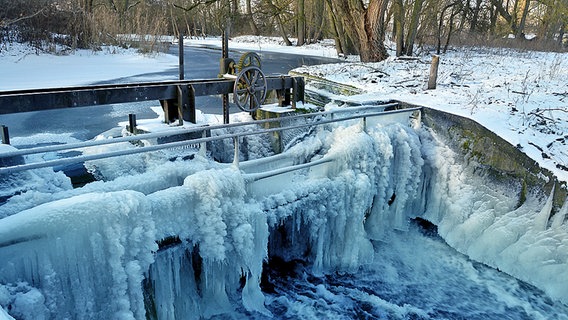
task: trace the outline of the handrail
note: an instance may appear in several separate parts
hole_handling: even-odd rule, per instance
[[[324,158],[306,163],[292,165],[281,168],[268,171],[264,172],[254,173],[247,173],[243,174],[244,180],[248,182],[252,182],[260,180],[282,174],[298,170],[303,169],[321,164],[328,163],[335,160],[332,158]]]
[[[257,130],[253,132],[239,132],[211,137],[199,138],[181,141],[170,142],[161,144],[107,152],[99,154],[87,155],[51,160],[40,162],[22,164],[4,167],[0,167],[0,174],[8,174],[33,169],[66,165],[119,156],[136,154],[180,147],[231,138],[237,138],[245,136],[256,135],[292,129],[296,129],[306,127],[323,125],[343,121],[358,119],[364,119],[371,117],[413,112],[422,109],[419,107],[387,111],[368,112],[339,118],[320,120],[316,122],[291,125],[290,126]],[[344,110],[309,114],[248,122],[193,128],[183,132],[197,131],[226,128],[230,127],[252,125],[266,122],[270,122],[294,119],[305,117],[357,111],[361,111],[371,107],[357,107]],[[143,135],[125,137],[134,140],[140,140]],[[0,157],[7,157],[14,155],[10,152],[0,154]],[[120,142],[129,141],[125,139],[121,139]],[[77,145],[77,143],[68,145]]]
[[[377,106],[363,106],[361,107],[353,107],[322,112],[288,116],[278,118],[264,119],[254,121],[202,126],[196,125],[190,128],[185,128],[166,130],[159,132],[140,134],[129,136],[100,140],[92,140],[81,142],[31,148],[24,149],[0,153],[0,158],[12,157],[26,155],[66,150],[71,150],[89,147],[106,145],[123,142],[130,142],[140,140],[157,138],[189,133],[199,132],[205,130],[211,130],[236,127],[291,120],[310,117],[339,113],[362,111],[377,108]],[[389,103],[378,107],[386,108],[398,105],[397,103]]]

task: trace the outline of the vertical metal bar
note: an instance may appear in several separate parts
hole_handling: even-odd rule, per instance
[[[179,45],[178,49],[179,59],[179,80],[184,80],[184,49],[183,38],[183,34],[180,30],[179,37],[179,42],[178,40]]]
[[[1,136],[2,144],[6,144],[8,145],[10,144],[9,131],[7,126],[3,125],[1,127]]]
[[[222,38],[222,58],[224,59],[228,59],[229,55],[228,41],[229,35],[229,28],[227,25],[223,31]]]
[[[187,120],[192,123],[197,123],[196,116],[195,94],[195,90],[193,86],[189,84],[188,89],[187,96],[188,104],[188,108],[183,110],[184,116],[184,120]]]
[[[296,104],[298,97],[298,85],[296,79],[297,78],[292,78],[292,84],[293,96],[294,94],[292,101],[292,109],[296,109]]]
[[[229,94],[224,94],[222,95],[223,109],[223,123],[225,124],[229,124]]]
[[[199,151],[199,155],[203,156],[204,158],[206,155],[207,150],[206,145],[207,143],[205,142],[201,142],[200,145]],[[207,130],[203,130],[202,133],[202,138],[206,138],[207,136]]]
[[[229,26],[227,22],[227,26],[224,28],[222,36],[222,63],[225,63],[226,59],[228,59],[229,55],[228,41],[229,35]],[[222,96],[223,108],[223,123],[225,124],[229,124],[229,95],[227,94],[223,94]]]
[[[237,167],[238,169],[239,165],[239,142],[238,137],[233,137],[234,147],[234,154],[233,165]]]
[[[296,84],[295,89],[295,97],[296,101],[302,101],[302,103],[305,102],[305,82],[303,77],[295,77],[294,83]]]
[[[136,114],[129,114],[129,132],[135,135],[137,134]]]
[[[178,111],[178,116],[179,126],[183,125],[183,122],[184,110],[187,110],[189,108],[188,105],[189,96],[188,91],[188,86],[184,85],[178,85],[177,88]]]

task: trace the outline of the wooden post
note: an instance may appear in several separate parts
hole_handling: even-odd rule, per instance
[[[435,54],[432,58],[431,66],[430,68],[430,72],[427,89],[436,89],[437,81],[438,70],[439,60],[439,56]]]

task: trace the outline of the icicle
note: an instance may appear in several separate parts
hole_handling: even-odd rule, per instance
[[[553,199],[555,188],[555,186],[554,186],[544,206],[541,211],[537,214],[534,220],[533,229],[535,231],[543,231],[547,229],[547,226],[548,222],[552,209],[553,203]]]
[[[559,212],[554,215],[551,227],[554,228],[559,228],[563,223],[568,212],[568,198],[567,198]]]
[[[0,305],[0,320],[14,320],[13,316],[12,318]]]

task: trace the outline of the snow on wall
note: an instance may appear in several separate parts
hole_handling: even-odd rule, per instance
[[[329,159],[334,160],[288,174],[286,179],[262,179],[254,182],[246,181],[244,173],[233,166],[218,164],[200,156],[188,161],[154,159],[142,165],[147,171],[91,184],[79,189],[61,191],[52,195],[35,190],[12,198],[0,210],[7,212],[0,223],[0,306],[18,311],[17,317],[29,319],[25,312],[32,310],[35,318],[92,318],[140,319],[148,315],[162,319],[174,319],[191,314],[196,318],[243,312],[257,312],[269,316],[260,287],[263,261],[271,254],[288,259],[304,259],[312,263],[314,273],[323,273],[337,270],[354,271],[374,258],[373,240],[387,241],[392,230],[406,230],[409,218],[420,216],[438,225],[440,234],[451,246],[477,260],[500,269],[545,290],[550,296],[568,303],[568,234],[565,222],[567,204],[548,221],[553,209],[551,203],[530,194],[523,206],[517,207],[517,190],[491,182],[457,161],[454,152],[426,128],[412,128],[405,124],[366,126],[356,122],[322,127],[286,152],[290,157],[313,161]],[[13,289],[19,282],[30,286],[28,303],[18,309],[16,295],[24,292]],[[179,236],[181,244],[159,250],[155,240]],[[126,163],[114,160],[104,166],[108,170]],[[274,191],[267,195],[253,192],[269,188]]]
[[[423,212],[422,216],[437,225],[439,233],[449,245],[473,259],[493,267],[540,288],[553,298],[568,305],[568,230],[565,218],[568,205],[565,202],[562,208],[556,208],[554,216],[550,218],[553,212],[552,199],[553,190],[549,198],[534,194],[528,194],[525,202],[519,206],[519,186],[498,184],[489,178],[477,175],[472,168],[457,161],[459,157],[434,134],[423,130],[422,139],[422,153],[429,168],[425,172],[425,183],[422,188],[423,209],[416,212]]]

